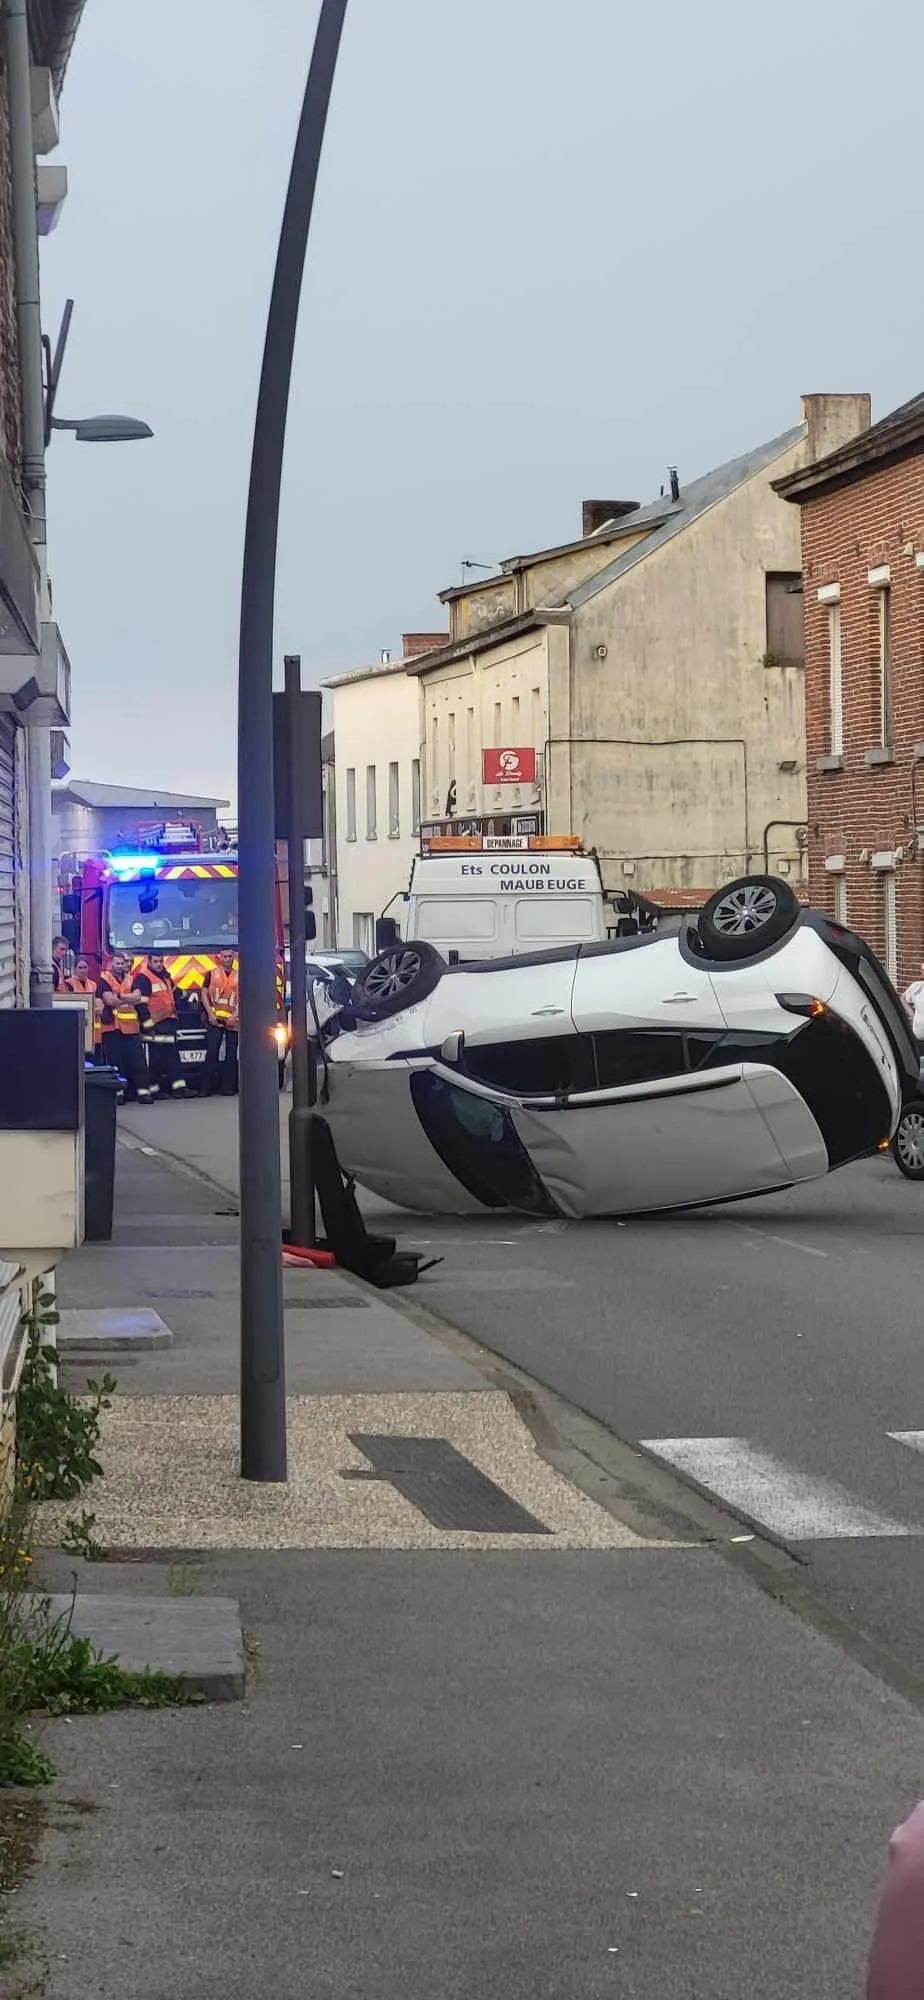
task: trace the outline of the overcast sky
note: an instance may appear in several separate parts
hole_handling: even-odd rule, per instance
[[[350,0],[309,250],[290,416],[277,594],[279,651],[300,651],[311,681],[399,648],[401,630],[440,627],[439,589],[460,581],[463,556],[489,562],[578,533],[582,497],[650,499],[673,462],[685,480],[798,422],[801,391],[870,389],[876,416],[923,389],[920,127],[924,9],[908,0],[779,0],[770,12],[727,0],[658,0]],[[88,0],[62,98],[62,144],[71,190],[58,230],[43,249],[43,310],[52,333],[68,293],[77,301],[58,410],[67,417],[117,409],[149,419],[154,442],[104,449],[57,437],[49,461],[50,554],[58,616],[74,668],[72,766],[81,777],[231,795],[235,780],[235,687],[240,555],[254,405],[277,232],[317,8],[308,0],[158,0],[157,8]]]

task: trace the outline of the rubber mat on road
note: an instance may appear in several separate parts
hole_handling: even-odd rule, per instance
[[[350,1441],[370,1460],[371,1472],[347,1472],[344,1477],[377,1480],[390,1484],[435,1527],[489,1534],[548,1534],[549,1530],[445,1439],[350,1433]]]

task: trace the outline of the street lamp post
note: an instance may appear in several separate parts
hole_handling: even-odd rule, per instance
[[[238,712],[239,948],[240,970],[239,1101],[241,1262],[241,1473],[244,1478],[266,1482],[286,1479],[286,1437],[277,1048],[273,1034],[276,1018],[275,848],[273,773],[272,669],[276,557],[280,493],[290,381],[303,272],[322,143],[348,0],[322,0],[291,168],[269,308],[256,415],[245,531],[241,597]]]

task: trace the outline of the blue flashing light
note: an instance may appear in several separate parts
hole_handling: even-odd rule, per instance
[[[142,851],[111,854],[107,857],[108,864],[113,870],[124,871],[156,870],[164,865],[164,858],[161,854]]]

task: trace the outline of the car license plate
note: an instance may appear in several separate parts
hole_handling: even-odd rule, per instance
[[[206,1059],[206,1050],[181,1050],[179,1052],[179,1058],[181,1063],[204,1063]]]

